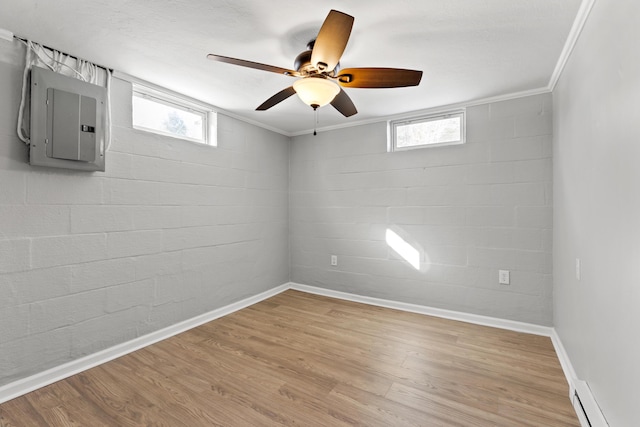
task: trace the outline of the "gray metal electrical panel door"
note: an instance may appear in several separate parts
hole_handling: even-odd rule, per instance
[[[33,67],[31,77],[31,120],[30,161],[32,165],[93,171],[105,171],[105,108],[106,90],[102,87],[85,82],[37,67]]]

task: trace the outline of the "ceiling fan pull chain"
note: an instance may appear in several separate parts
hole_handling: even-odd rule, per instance
[[[314,108],[314,130],[313,135],[315,136],[317,135],[317,131],[318,117],[318,109],[316,108]]]

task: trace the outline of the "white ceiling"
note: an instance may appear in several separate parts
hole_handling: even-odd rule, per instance
[[[341,67],[391,67],[424,70],[421,86],[395,89],[345,89],[360,112],[346,119],[330,106],[319,109],[319,128],[337,126],[419,110],[539,89],[547,87],[580,5],[580,0],[350,0],[339,1],[229,0],[3,0],[0,5],[0,27],[17,35],[204,101],[232,113],[291,135],[313,128],[313,110],[294,96],[266,111],[258,112],[254,109],[272,95],[294,83],[292,77],[210,61],[205,57],[209,52],[292,69],[294,58],[316,34],[330,9],[336,9],[356,17],[351,37],[341,60]]]

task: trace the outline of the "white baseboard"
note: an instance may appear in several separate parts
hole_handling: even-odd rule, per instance
[[[577,376],[562,342],[554,327],[550,336],[555,350],[564,373],[570,389],[569,394],[571,398],[574,394],[575,390],[575,384],[574,382]]]
[[[40,388],[89,369],[137,350],[191,329],[249,306],[271,297],[289,289],[289,284],[285,284],[267,291],[184,321],[171,326],[134,339],[98,352],[16,381],[0,387],[0,404]]]
[[[576,411],[577,415],[582,427],[607,427],[608,424],[589,387],[585,381],[578,379],[575,369],[574,369],[564,346],[557,332],[554,327],[551,336],[552,342],[569,386],[569,397]],[[588,419],[583,415],[582,410],[586,413]],[[579,401],[576,399],[579,395]]]
[[[569,396],[582,427],[608,427],[606,420],[588,386],[584,381],[579,381],[566,351],[555,328],[496,318],[465,313],[406,303],[375,298],[294,283],[289,283],[290,288],[304,292],[367,304],[438,317],[486,326],[550,337],[570,389]],[[578,405],[582,405],[589,418],[586,419]],[[581,401],[577,403],[577,390]]]
[[[574,395],[576,376],[567,354],[554,328],[520,322],[406,303],[353,294],[295,283],[287,283],[259,294],[168,327],[109,348],[0,387],[0,404],[35,390],[132,352],[234,312],[269,298],[289,289],[345,300],[421,314],[509,330],[551,337],[554,346],[571,390],[571,399]]]
[[[305,285],[294,283],[290,283],[290,288],[304,292],[382,307],[454,320],[475,324],[537,335],[550,337],[553,329],[549,327],[473,314],[442,309],[419,305],[376,298]]]

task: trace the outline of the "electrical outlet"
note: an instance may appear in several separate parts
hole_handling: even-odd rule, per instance
[[[499,284],[508,285],[510,284],[510,272],[507,270],[499,270]]]
[[[331,266],[337,266],[338,264],[338,260],[336,255],[331,255]]]

